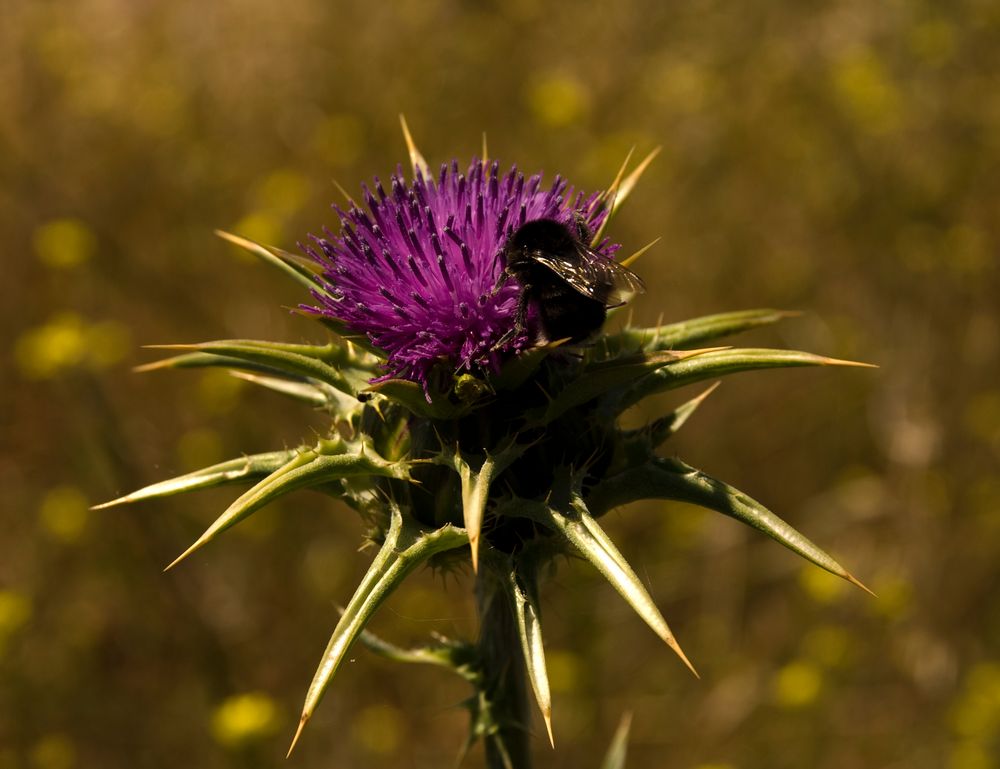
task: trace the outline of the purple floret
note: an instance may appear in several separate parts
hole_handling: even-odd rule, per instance
[[[323,289],[313,293],[320,306],[304,308],[340,321],[353,331],[364,334],[386,354],[386,375],[380,379],[401,378],[417,381],[427,390],[433,370],[480,373],[497,370],[504,360],[530,344],[532,328],[496,348],[497,344],[514,325],[519,287],[511,281],[493,293],[502,269],[500,254],[510,235],[528,220],[550,218],[570,225],[579,215],[593,231],[607,214],[597,194],[576,193],[558,176],[549,189],[541,189],[541,173],[526,178],[513,167],[500,179],[498,162],[486,165],[475,159],[463,175],[456,161],[443,166],[437,181],[419,175],[410,185],[404,181],[400,167],[392,177],[388,195],[377,178],[372,191],[363,186],[366,211],[352,204],[347,212],[335,207],[341,221],[341,234],[312,237],[313,244],[305,249],[323,268]],[[598,251],[610,256],[618,247],[604,241]]]

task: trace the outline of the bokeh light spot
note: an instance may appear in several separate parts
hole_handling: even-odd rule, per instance
[[[32,609],[30,598],[23,593],[10,589],[0,589],[0,649],[6,640],[26,624],[31,617]]]
[[[34,380],[48,379],[81,362],[86,352],[85,328],[81,318],[77,314],[67,312],[55,315],[43,325],[29,330],[16,340],[14,351],[15,362],[19,371],[24,378]]]
[[[532,112],[539,123],[552,127],[566,126],[584,117],[588,107],[588,95],[579,82],[567,76],[555,74],[549,74],[541,77],[530,86],[528,94],[528,101]]]
[[[268,737],[276,732],[279,725],[278,710],[273,700],[264,693],[252,692],[230,697],[217,707],[212,717],[212,735],[218,743],[227,747],[237,747]]]
[[[35,229],[33,241],[36,254],[42,263],[53,269],[64,269],[76,267],[88,261],[96,250],[96,238],[84,222],[74,218],[52,220]]]
[[[860,129],[872,134],[885,134],[897,128],[902,118],[902,107],[900,95],[882,60],[869,50],[859,50],[843,58],[834,65],[833,75],[835,91],[845,111],[855,122]]]
[[[773,679],[773,693],[775,701],[778,705],[788,708],[795,708],[807,706],[816,700],[822,688],[822,671],[810,662],[798,661],[788,664],[779,670]]]
[[[78,541],[85,530],[89,517],[88,501],[82,492],[74,486],[59,486],[48,491],[42,501],[39,513],[40,521],[45,532],[54,539],[68,544]]]
[[[799,574],[799,583],[811,599],[823,603],[832,603],[842,596],[848,585],[843,579],[808,563],[802,567]]]
[[[280,169],[271,173],[260,182],[255,191],[255,198],[260,209],[271,212],[277,216],[284,217],[297,213],[309,197],[309,182],[301,173],[288,169]]]

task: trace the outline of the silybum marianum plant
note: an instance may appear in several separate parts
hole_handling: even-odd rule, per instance
[[[714,315],[672,324],[599,333],[606,311],[642,288],[641,281],[615,258],[620,246],[605,236],[610,218],[628,197],[652,155],[626,175],[627,162],[607,191],[584,195],[557,176],[549,185],[482,157],[463,169],[456,161],[432,174],[403,125],[413,171],[409,182],[398,168],[387,188],[378,180],[341,211],[339,232],[312,238],[304,257],[220,233],[283,271],[305,290],[302,310],[330,330],[330,341],[315,346],[238,339],[177,346],[174,356],[142,368],[222,367],[330,414],[328,434],[298,448],[245,456],[136,491],[107,506],[226,484],[250,485],[172,566],[270,502],[297,489],[312,488],[340,498],[363,515],[378,550],[366,574],[341,612],[306,696],[295,745],[355,640],[395,660],[436,664],[462,676],[472,687],[469,744],[483,737],[489,767],[528,767],[531,694],[552,740],[551,707],[542,636],[539,582],[554,558],[571,553],[588,560],[659,637],[694,671],[640,579],[599,523],[607,511],[640,499],[682,500],[743,521],[829,572],[861,584],[825,552],[748,495],[660,450],[716,385],[638,430],[616,424],[623,411],[657,393],[751,369],[854,364],[798,351],[704,346],[716,339],[780,320],[789,313],[761,309]],[[386,597],[418,567],[468,562],[474,572],[481,635],[475,643],[435,637],[426,647],[406,650],[372,635],[365,628]],[[625,757],[623,729],[605,765],[620,766]]]

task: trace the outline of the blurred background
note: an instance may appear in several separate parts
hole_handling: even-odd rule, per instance
[[[485,130],[492,156],[593,189],[606,187],[628,149],[664,148],[612,229],[627,250],[663,238],[636,266],[651,288],[633,308],[640,324],[757,306],[802,310],[805,316],[737,340],[741,345],[790,347],[873,362],[881,368],[757,372],[728,379],[676,439],[672,451],[754,496],[830,551],[879,594],[877,600],[831,578],[733,521],[678,504],[640,504],[609,515],[606,526],[647,583],[703,678],[696,682],[597,574],[577,562],[563,564],[543,595],[554,694],[555,752],[534,723],[540,767],[596,767],[623,712],[635,713],[629,766],[639,769],[908,768],[984,769],[1000,766],[1000,385],[1000,278],[1000,6],[992,0],[866,2],[584,0],[556,9],[536,1],[408,0],[396,3],[102,0],[8,0],[0,13],[0,231],[2,242],[0,397],[0,768],[63,769],[78,767],[452,767],[465,734],[464,685],[439,671],[396,666],[356,648],[289,762],[284,757],[308,683],[338,615],[371,556],[358,550],[363,525],[349,510],[304,492],[263,511],[171,573],[160,573],[238,493],[234,488],[92,513],[88,506],[218,460],[297,444],[325,426],[319,415],[220,373],[132,374],[130,368],[157,357],[140,345],[237,337],[322,341],[319,327],[287,311],[302,299],[295,286],[211,235],[216,227],[287,247],[334,220],[335,179],[349,191],[407,159],[396,116],[402,111],[431,164],[477,154]],[[374,620],[373,630],[406,646],[429,634],[475,635],[468,576],[415,575]],[[633,418],[638,422],[694,393],[680,391]],[[463,766],[482,765],[477,748]]]

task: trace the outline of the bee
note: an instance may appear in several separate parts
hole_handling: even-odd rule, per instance
[[[604,323],[608,309],[622,305],[634,295],[645,291],[644,281],[629,269],[589,248],[590,233],[582,220],[576,220],[575,229],[552,219],[539,219],[525,223],[510,236],[502,251],[503,269],[496,289],[512,278],[521,288],[515,318],[515,328],[504,337],[503,343],[525,329],[529,306],[536,308],[541,343],[566,339],[570,343],[581,342],[593,335]]]

